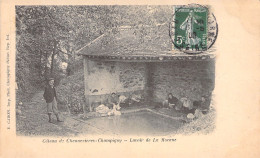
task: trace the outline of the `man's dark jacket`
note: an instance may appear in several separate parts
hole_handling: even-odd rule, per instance
[[[45,87],[44,95],[43,96],[46,101],[46,103],[51,103],[53,101],[54,97],[57,99],[56,95],[56,91],[54,86],[53,88],[49,85]]]

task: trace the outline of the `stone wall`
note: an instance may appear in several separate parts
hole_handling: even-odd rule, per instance
[[[146,82],[146,67],[145,63],[136,63],[124,62],[102,61],[97,61],[89,60],[85,58],[84,61],[85,91],[85,95],[88,100],[89,104],[92,104],[92,102],[96,102],[105,103],[109,95],[113,92],[118,94],[122,94],[128,96],[134,93],[137,94],[144,93],[145,86]]]
[[[198,100],[204,95],[211,93],[214,89],[215,77],[215,64],[214,60],[204,61],[179,61],[165,62],[143,63],[137,62],[133,63],[129,62],[96,61],[95,61],[84,58],[85,92],[86,100],[88,105],[97,102],[97,104],[103,103],[105,104],[109,95],[113,92],[127,96],[127,97],[133,94],[143,95],[147,101],[147,99],[153,102],[161,102],[166,99],[168,93],[171,93],[178,98],[187,97],[193,101]]]
[[[153,96],[155,102],[159,102],[163,101],[166,97],[168,93],[171,93],[178,98],[185,97],[185,96],[192,100],[196,100],[200,99],[202,95],[205,95],[212,92],[214,88],[215,78],[215,64],[213,59],[209,61],[178,61],[162,63],[157,63],[149,67],[153,70],[151,70],[151,74],[149,79],[150,85],[152,85]]]

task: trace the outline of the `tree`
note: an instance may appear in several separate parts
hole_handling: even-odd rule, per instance
[[[75,62],[75,51],[94,39],[112,29],[116,31],[119,26],[126,25],[141,28],[139,32],[140,36],[145,36],[147,30],[146,26],[151,26],[161,24],[167,22],[171,16],[171,7],[167,6],[16,6],[16,36],[17,42],[16,49],[17,57],[16,61],[18,86],[23,87],[24,90],[29,83],[33,86],[41,85],[47,77],[59,71],[59,67],[57,66],[60,62],[64,62],[68,63],[68,67],[71,67],[73,72],[73,65]]]

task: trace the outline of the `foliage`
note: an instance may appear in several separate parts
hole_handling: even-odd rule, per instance
[[[43,87],[47,77],[52,76],[59,80],[64,76],[64,71],[61,70],[61,64],[66,63],[68,64],[68,70],[73,73],[67,73],[67,75],[72,75],[78,67],[77,58],[75,54],[75,51],[82,47],[87,43],[93,40],[99,36],[110,30],[115,31],[121,26],[131,25],[130,26],[141,28],[148,26],[159,25],[170,21],[171,15],[171,6],[16,6],[16,80],[18,87],[18,94],[23,95]],[[137,33],[141,36],[146,36],[148,29],[140,29],[141,31]]]
[[[24,92],[32,90],[27,87],[34,87],[38,85],[42,86],[46,78],[50,76],[54,76],[54,71],[55,69],[59,71],[59,67],[58,58],[60,58],[60,62],[65,62],[69,64],[73,63],[75,59],[75,55],[73,52],[87,42],[95,38],[105,31],[105,28],[112,27],[113,21],[110,17],[105,14],[112,15],[109,8],[98,6],[89,6],[85,7],[77,6],[68,6],[64,7],[52,6],[16,6],[16,39],[17,43],[16,48],[17,48],[16,55],[17,81],[19,90]]]
[[[81,69],[73,75],[69,76],[61,81],[58,87],[57,88],[57,96],[59,101],[60,107],[64,107],[62,108],[64,109],[68,108],[70,113],[72,114],[76,114],[83,113],[83,107],[85,103],[84,94],[84,79],[83,70]]]

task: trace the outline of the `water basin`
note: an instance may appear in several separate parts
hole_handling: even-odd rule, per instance
[[[166,135],[172,133],[177,130],[181,125],[182,127],[182,122],[179,120],[173,119],[148,111],[140,111],[136,112],[126,113],[119,116],[113,116],[94,118],[84,120],[89,124],[103,131],[104,131],[105,134],[106,132],[111,133],[122,135]]]

